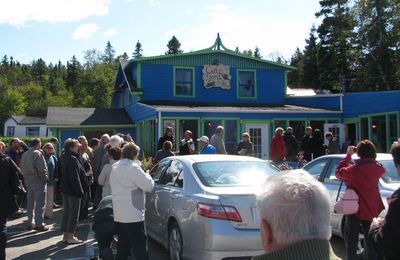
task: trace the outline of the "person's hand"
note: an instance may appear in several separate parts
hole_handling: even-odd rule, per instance
[[[356,151],[356,147],[354,146],[348,146],[347,150],[347,154],[349,155],[353,155]]]
[[[374,218],[372,222],[371,223],[370,229],[382,227],[381,226],[385,223],[385,219],[378,217],[379,218]]]

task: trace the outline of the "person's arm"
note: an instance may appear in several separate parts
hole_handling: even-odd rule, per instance
[[[222,137],[218,138],[218,140],[217,144],[218,144],[217,150],[218,150],[220,154],[227,154],[224,143],[222,139]]]
[[[196,151],[195,150],[195,146],[193,142],[193,141],[189,144],[187,144],[189,149],[190,154],[194,154]]]
[[[247,152],[248,155],[251,156],[252,156],[254,152],[254,148],[252,143],[249,143],[249,146],[250,148]]]
[[[271,160],[273,160],[275,156],[275,139],[276,138],[272,137],[270,145],[269,158]]]
[[[130,174],[128,175],[135,184],[142,190],[146,192],[148,192],[152,191],[154,186],[154,182],[150,175],[148,173],[144,172],[140,166],[136,166],[134,171],[136,172],[134,174]]]
[[[67,163],[71,163],[70,164],[68,167],[69,172],[67,173],[70,175],[69,178],[70,183],[72,188],[74,189],[74,193],[81,197],[84,195],[83,184],[81,183],[81,179],[80,174],[81,168],[80,163],[78,159],[73,157],[71,161]]]
[[[42,181],[47,181],[48,177],[48,171],[47,167],[46,162],[43,155],[40,151],[36,151],[35,154],[35,162],[36,170],[39,176]]]
[[[372,242],[374,247],[377,251],[386,255],[385,253],[396,251],[400,240],[400,234],[399,230],[400,224],[400,198],[398,198],[389,203],[389,209],[386,216],[384,221],[380,222],[374,220],[371,225],[371,228],[369,233],[369,237]]]
[[[98,178],[98,183],[103,186],[105,185],[106,176],[109,171],[110,173],[111,167],[111,165],[110,164],[106,164],[103,168]]]
[[[10,169],[9,174],[10,172],[9,179],[9,184],[14,194],[17,194],[18,187],[20,183],[19,175],[23,175],[22,174],[19,168],[14,161],[10,158],[9,159],[9,167]]]
[[[350,166],[348,166],[351,160],[351,154],[348,152],[345,158],[339,162],[339,163],[336,169],[335,175],[339,180],[344,181],[347,183],[350,183],[354,174],[352,174],[357,166],[355,164]],[[350,148],[353,149],[353,147]]]

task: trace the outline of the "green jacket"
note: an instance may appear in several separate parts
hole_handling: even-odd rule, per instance
[[[280,250],[253,257],[252,260],[341,260],[333,252],[328,240],[307,240],[305,241],[299,242],[288,246]]]

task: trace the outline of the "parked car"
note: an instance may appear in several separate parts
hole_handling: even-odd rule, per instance
[[[170,259],[185,259],[208,260],[241,257],[249,257],[263,253],[262,245],[260,240],[259,219],[256,209],[255,193],[267,177],[277,172],[277,168],[265,161],[252,157],[228,155],[190,155],[165,158],[152,168],[150,173],[155,182],[154,190],[146,195],[146,211],[145,224],[148,235],[169,250]]]
[[[333,234],[343,237],[344,216],[340,214],[336,214],[333,209],[340,183],[340,181],[336,178],[335,173],[338,164],[345,156],[345,154],[334,154],[320,157],[306,164],[303,168],[305,170],[322,182],[329,191],[331,199],[331,225]],[[400,179],[395,168],[391,154],[378,153],[376,159],[385,167],[386,171],[384,175],[379,182],[379,188],[385,208],[386,209],[381,212],[380,217],[385,217],[388,206],[387,199],[391,194],[400,187]],[[363,237],[360,233],[360,238],[357,251],[358,255],[363,255]],[[355,159],[358,159],[357,155],[352,155],[352,162],[353,164]],[[341,194],[345,191],[345,185],[342,185]]]

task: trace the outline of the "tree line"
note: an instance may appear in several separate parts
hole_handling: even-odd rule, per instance
[[[313,26],[306,41],[306,45],[303,50],[297,49],[291,58],[290,64],[298,68],[296,70],[288,74],[288,86],[318,89],[326,89],[334,92],[347,91],[355,92],[360,91],[400,90],[400,0],[320,0],[320,11],[315,14],[317,18],[323,19],[318,27]]]

